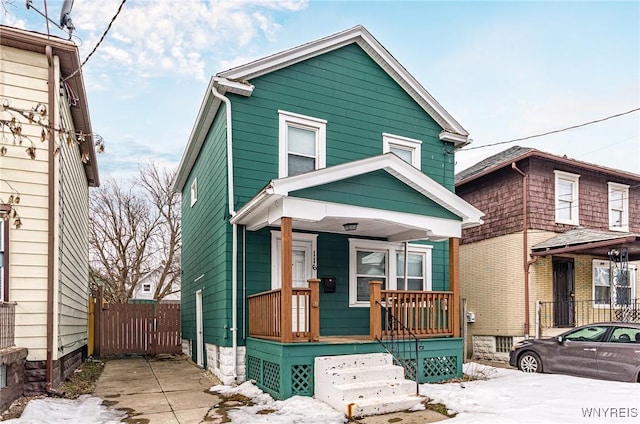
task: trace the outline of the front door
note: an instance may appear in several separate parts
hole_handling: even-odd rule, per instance
[[[575,325],[574,316],[574,264],[573,259],[567,258],[553,258],[553,276],[554,308],[554,327],[572,327]]]
[[[292,243],[292,288],[309,288],[308,280],[315,277],[316,273],[315,258],[315,245],[316,235],[310,234],[298,234],[294,233]],[[294,294],[292,300],[292,331],[296,332],[300,331],[304,332],[309,331],[308,312],[307,297]],[[274,253],[272,256],[272,289],[282,288],[281,275],[281,241],[279,232],[274,232],[274,239],[272,245],[274,248]]]

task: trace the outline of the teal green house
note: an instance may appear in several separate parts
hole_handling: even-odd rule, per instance
[[[411,364],[420,383],[461,376],[463,343],[460,334],[458,275],[458,241],[463,228],[481,224],[482,213],[454,194],[455,151],[469,142],[468,133],[364,27],[360,26],[218,73],[211,78],[174,182],[174,190],[182,194],[182,346],[196,363],[217,375],[226,384],[254,379],[259,387],[278,398],[314,394],[314,357],[383,352],[391,346],[413,346]]]

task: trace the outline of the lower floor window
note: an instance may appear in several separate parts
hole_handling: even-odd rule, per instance
[[[412,244],[408,245],[406,258],[403,244],[359,239],[349,239],[350,253],[349,263],[350,267],[349,290],[350,306],[369,306],[369,282],[373,280],[382,281],[382,289],[397,290],[409,290],[424,291],[431,290],[431,246]]]
[[[626,269],[611,267],[608,261],[593,260],[593,298],[596,305],[606,306],[610,304],[614,306],[623,305],[627,305],[635,300],[637,273],[637,268],[635,264],[629,264]],[[613,270],[613,279],[611,274]]]

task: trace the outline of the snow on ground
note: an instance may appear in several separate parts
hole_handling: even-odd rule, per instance
[[[270,395],[264,393],[250,382],[246,382],[236,387],[224,386],[214,386],[209,390],[225,396],[229,396],[237,393],[252,399],[255,405],[239,407],[228,411],[228,416],[233,423],[252,424],[306,424],[310,423],[319,424],[343,424],[347,421],[343,413],[338,412],[325,403],[309,397],[297,396],[281,401],[274,401]],[[258,414],[261,410],[268,410],[270,413]]]
[[[458,413],[456,417],[445,422],[453,424],[536,424],[575,423],[594,424],[613,423],[617,424],[640,423],[640,384],[605,381],[559,375],[539,374],[526,374],[516,370],[496,368],[470,363],[465,365],[465,373],[479,375],[486,379],[467,382],[420,385],[420,392],[435,402],[445,404],[450,411]],[[255,405],[228,410],[228,415],[233,423],[250,424],[345,424],[345,416],[324,403],[308,397],[295,396],[283,401],[276,401],[248,381],[236,387],[226,386],[214,386],[209,390],[228,396],[237,393],[252,399]],[[54,398],[35,399],[29,402],[21,418],[5,422],[15,424],[36,424],[57,423],[78,424],[117,423],[123,414],[103,406],[100,398],[85,395],[74,401]],[[270,413],[257,413],[263,410]]]
[[[78,399],[74,400],[55,398],[40,398],[29,401],[20,418],[4,421],[5,423],[20,424],[52,424],[56,423],[79,424],[113,424],[118,423],[127,415],[120,411],[114,410],[102,405],[103,399],[88,395],[82,395]]]
[[[424,384],[420,386],[420,393],[436,402],[446,405],[450,411],[459,413],[455,418],[446,422],[453,424],[471,423],[475,424],[570,423],[640,423],[640,384],[607,381],[561,375],[539,374],[528,374],[512,369],[501,369],[469,363],[464,368],[465,374],[479,374],[490,379],[484,381],[478,380],[469,382],[441,384]]]

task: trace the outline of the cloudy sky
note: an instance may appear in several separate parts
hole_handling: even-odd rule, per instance
[[[547,132],[627,112],[640,107],[640,1],[527,2],[508,1],[414,1],[380,2],[376,1],[228,0],[206,1],[176,0],[127,0],[107,36],[83,68],[94,132],[104,136],[107,151],[98,157],[101,177],[125,178],[148,158],[171,167],[178,165],[211,75],[229,68],[361,24],[365,26],[466,129],[474,140],[469,149],[458,152],[456,170],[460,171],[482,159],[516,144],[640,174],[640,111],[563,133],[492,147],[486,145]],[[83,60],[92,51],[123,0],[76,0],[71,14],[76,30],[72,39],[78,43]],[[0,19],[3,24],[46,33],[45,20],[21,0],[4,0],[5,8]],[[62,0],[47,0],[49,14],[58,21]],[[44,12],[44,0],[33,0],[33,6]],[[66,34],[51,25],[52,33],[66,38]]]

